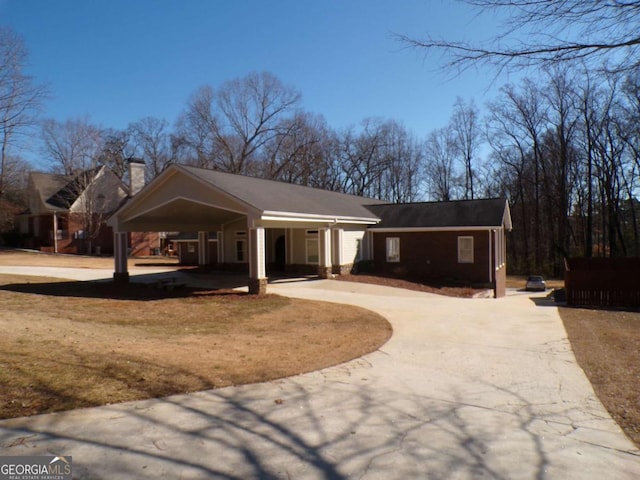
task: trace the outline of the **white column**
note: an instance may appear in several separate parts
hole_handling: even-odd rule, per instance
[[[55,211],[53,214],[53,237],[54,249],[54,253],[58,253],[58,241],[57,237],[58,225],[58,221],[57,214]]]
[[[209,264],[210,257],[209,252],[209,236],[208,232],[199,231],[198,234],[198,266],[205,266]]]
[[[224,231],[218,231],[216,235],[217,241],[217,262],[221,264],[225,264],[224,243]]]
[[[128,232],[116,232],[114,235],[114,260],[115,264],[114,279],[115,282],[127,283],[129,281],[128,264]]]
[[[260,227],[250,228],[249,243],[249,293],[256,294],[262,294],[266,293],[267,278],[266,275],[266,253],[265,228]]]
[[[319,261],[318,274],[321,278],[329,278],[331,273],[331,230],[328,228],[322,228],[318,230]]]
[[[332,231],[333,235],[332,251],[333,255],[332,264],[333,273],[342,274],[341,269],[344,263],[343,254],[343,245],[344,229],[340,228],[336,228]]]

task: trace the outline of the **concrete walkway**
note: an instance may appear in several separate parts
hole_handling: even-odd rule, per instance
[[[52,454],[73,455],[74,477],[92,479],[176,478],[262,479],[266,478],[325,479],[573,479],[640,479],[640,453],[605,411],[576,362],[556,309],[540,294],[513,293],[501,300],[464,300],[369,285],[330,281],[282,282],[269,286],[271,292],[295,297],[326,300],[363,306],[383,314],[393,324],[394,336],[380,350],[359,359],[317,372],[266,383],[0,422],[0,455]]]

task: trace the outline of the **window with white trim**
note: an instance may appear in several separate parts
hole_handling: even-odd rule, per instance
[[[319,245],[318,238],[306,238],[305,248],[306,262],[308,264],[319,265]]]
[[[471,236],[458,236],[458,263],[474,263],[474,238]]]
[[[386,237],[386,261],[388,262],[395,263],[400,262],[400,237]]]
[[[247,252],[246,231],[239,231],[235,232],[235,242],[235,262],[246,262],[246,257],[247,259],[246,252]]]

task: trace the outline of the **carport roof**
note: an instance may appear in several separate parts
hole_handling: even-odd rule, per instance
[[[332,217],[367,219],[374,223],[378,221],[378,217],[364,205],[385,203],[379,200],[276,181],[227,173],[201,168],[186,166],[176,166],[175,168],[181,169],[253,208],[266,214],[273,213],[283,213]]]

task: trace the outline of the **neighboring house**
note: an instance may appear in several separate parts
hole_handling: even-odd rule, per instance
[[[105,166],[80,171],[73,175],[63,175],[35,172],[30,172],[28,184],[28,195],[29,209],[17,217],[19,232],[23,238],[23,247],[50,252],[72,254],[83,253],[112,254],[114,236],[111,227],[106,225],[107,218],[131,195],[132,189],[141,188],[140,177],[144,178],[144,165],[132,161],[130,168],[131,184],[127,185]],[[151,249],[158,247],[158,234],[137,233],[131,232],[132,253],[148,255]]]
[[[177,255],[180,265],[198,265],[198,232],[166,232],[161,234],[161,239],[163,242],[162,253],[168,256]],[[209,263],[213,265],[217,264],[217,240],[215,232],[209,232],[208,237]]]
[[[198,265],[249,272],[249,291],[256,294],[266,291],[267,273],[278,271],[317,274],[322,277],[351,272],[354,266],[363,260],[372,263],[376,271],[425,278],[447,279],[466,284],[481,285],[493,288],[498,296],[504,295],[505,257],[505,231],[512,229],[507,200],[481,200],[468,202],[426,203],[396,205],[377,200],[274,181],[173,164],[137,195],[121,207],[107,222],[116,231],[114,279],[127,281],[127,231],[197,232],[197,238],[185,239],[189,252]],[[215,231],[215,242],[210,242],[212,235]]]

